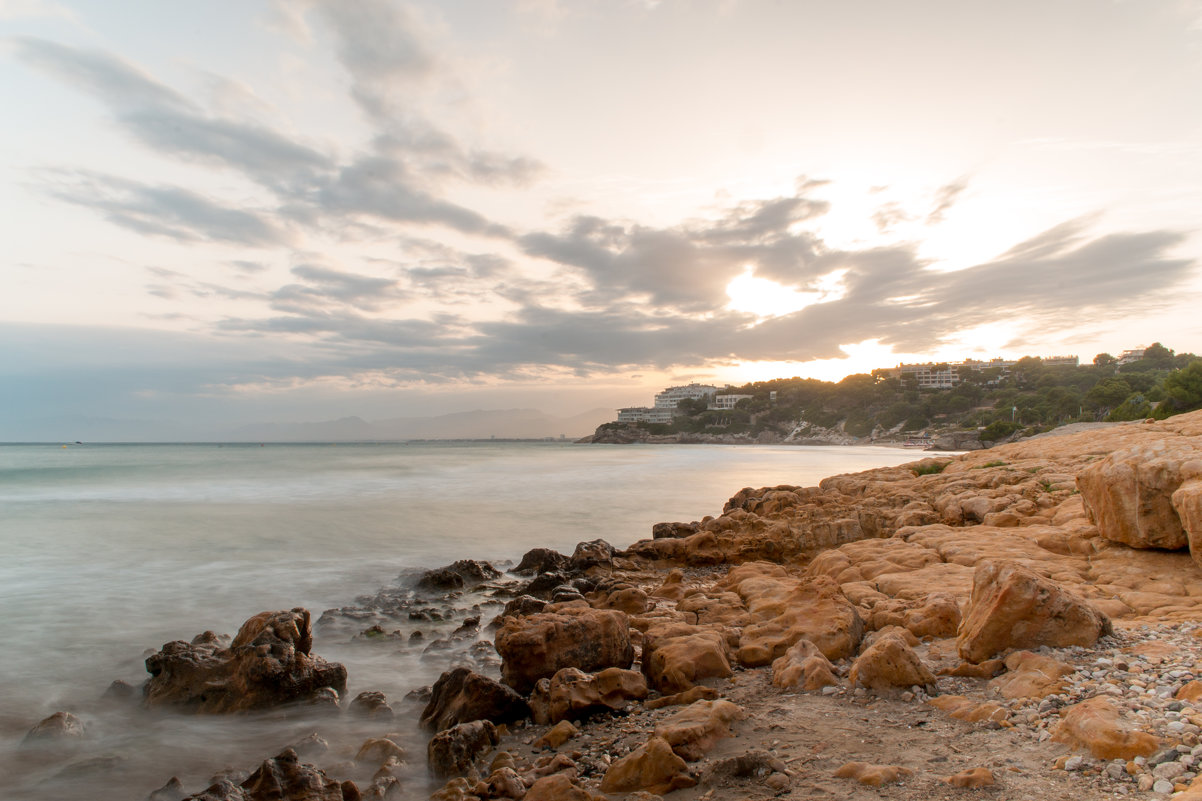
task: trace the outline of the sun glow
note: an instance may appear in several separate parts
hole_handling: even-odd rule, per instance
[[[753,267],[747,266],[741,274],[730,281],[725,290],[730,300],[726,308],[753,314],[762,319],[782,316],[793,313],[811,305],[838,299],[844,292],[842,281],[845,270],[835,271],[819,278],[813,289],[803,291],[788,287],[772,280],[755,276]]]

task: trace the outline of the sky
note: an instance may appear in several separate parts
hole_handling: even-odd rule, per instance
[[[224,423],[403,417],[523,406],[566,415],[597,407],[646,404],[660,387],[693,381],[726,384],[797,375],[831,379],[903,362],[1113,352],[1161,341],[1177,351],[1202,352],[1202,102],[1202,0],[947,0],[812,2],[808,0],[217,0],[189,4],[144,0],[0,0],[0,408],[11,433],[25,421],[74,416]]]

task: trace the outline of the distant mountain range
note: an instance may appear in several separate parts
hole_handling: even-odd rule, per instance
[[[614,419],[614,409],[597,408],[571,417],[558,417],[533,409],[481,410],[426,417],[402,417],[370,422],[356,416],[333,420],[297,423],[257,423],[224,430],[160,420],[137,420],[70,416],[21,422],[7,421],[0,423],[0,441],[53,442],[257,441],[268,442],[341,441],[374,441],[428,439],[502,439],[579,438],[592,433],[600,424]]]

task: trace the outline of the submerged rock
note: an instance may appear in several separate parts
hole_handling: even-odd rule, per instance
[[[169,643],[146,660],[146,669],[151,675],[143,687],[145,703],[150,707],[174,707],[182,711],[201,713],[234,713],[263,709],[290,703],[315,701],[334,691],[334,698],[345,691],[346,671],[344,666],[311,654],[312,634],[308,609],[297,608],[290,611],[262,612],[245,622],[228,648],[222,646],[220,638],[210,632],[199,635],[191,642],[177,641]]]
[[[490,721],[479,720],[458,724],[435,735],[428,744],[428,765],[433,775],[439,778],[448,778],[465,774],[471,769],[475,760],[489,752],[499,741],[499,736],[496,728]]]
[[[80,740],[85,734],[85,727],[80,718],[69,712],[59,711],[42,720],[28,732],[22,742],[23,747],[35,745],[60,744]]]
[[[229,780],[218,781],[202,792],[187,797],[187,801],[356,801],[361,797],[357,787],[351,782],[338,782],[311,764],[302,763],[294,749],[288,748],[274,758],[266,760],[245,780],[237,784]]]

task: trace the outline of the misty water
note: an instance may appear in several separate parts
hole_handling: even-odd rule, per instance
[[[649,535],[653,522],[717,515],[726,499],[741,487],[815,483],[825,476],[920,458],[916,453],[881,448],[689,446],[590,446],[567,443],[484,443],[309,445],[6,445],[0,447],[0,636],[5,650],[0,682],[0,795],[15,799],[141,799],[175,775],[195,793],[221,768],[247,769],[315,730],[332,743],[325,764],[344,763],[366,735],[379,736],[390,728],[353,724],[342,718],[270,714],[224,718],[145,712],[135,703],[100,699],[115,678],[140,687],[146,651],[206,630],[229,633],[258,611],[305,606],[316,621],[322,612],[396,584],[401,573],[469,557],[511,564],[531,547],[546,546],[570,553],[576,543],[602,537],[620,548]],[[347,699],[366,689],[384,691],[400,713],[404,694],[437,678],[446,663],[413,650],[355,642],[344,628],[317,628],[313,652],[348,666]],[[57,710],[73,711],[86,721],[87,736],[76,750],[57,752],[20,747],[31,726]],[[407,721],[392,726],[408,733],[412,761],[420,767],[425,750]]]

